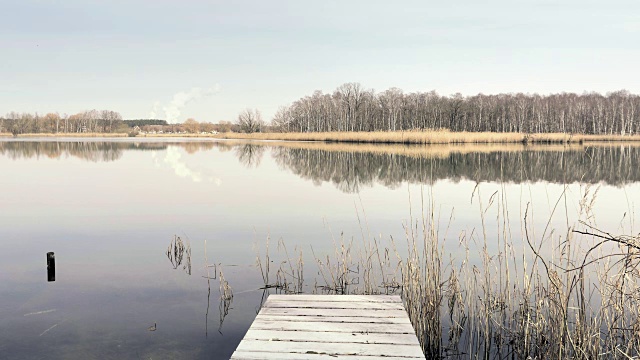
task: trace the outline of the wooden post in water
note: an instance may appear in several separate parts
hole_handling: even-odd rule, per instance
[[[54,252],[48,252],[47,255],[47,276],[48,282],[52,282],[55,281],[55,257]]]

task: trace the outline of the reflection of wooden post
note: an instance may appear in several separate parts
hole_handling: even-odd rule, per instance
[[[54,252],[48,252],[47,255],[47,277],[49,282],[55,281],[55,257]]]

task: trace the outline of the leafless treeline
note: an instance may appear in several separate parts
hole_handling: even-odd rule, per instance
[[[463,96],[459,93],[451,96],[441,96],[434,91],[404,94],[400,89],[392,88],[380,93],[364,89],[359,83],[348,83],[339,87],[331,94],[324,94],[320,91],[298,100],[289,106],[280,108],[272,121],[281,131],[294,132],[355,131],[401,131],[421,129],[448,129],[452,131],[546,133],[554,132],[596,134],[636,134],[640,129],[640,97],[623,90],[603,95],[596,93],[586,93],[582,94],[566,93],[548,95],[528,94],[510,94]]]
[[[65,114],[61,116],[57,113],[49,113],[45,115],[10,112],[4,118],[0,118],[0,132],[10,132],[14,134],[33,133],[80,133],[84,132],[95,133],[108,133],[115,132],[124,125],[121,115],[117,112],[109,110],[89,110],[77,114],[69,115]]]
[[[6,142],[0,142],[0,156],[5,156],[11,159],[31,158],[46,157],[50,158],[69,157],[73,157],[92,162],[107,162],[119,160],[125,150],[146,150],[151,151],[164,150],[171,144],[167,143],[147,143],[86,141],[8,141]]]
[[[231,146],[224,147],[213,142],[125,142],[97,141],[0,141],[0,156],[5,156],[11,159],[33,158],[44,157],[52,158],[69,157],[73,157],[92,162],[106,162],[119,160],[125,151],[161,151],[166,150],[169,146],[182,148],[185,151],[190,154],[200,151],[210,150],[217,147],[225,151],[230,151],[235,148]],[[252,157],[249,161],[256,161],[256,157]],[[258,149],[253,152],[265,151]]]

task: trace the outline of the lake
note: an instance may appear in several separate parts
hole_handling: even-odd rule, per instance
[[[633,144],[526,146],[521,145],[409,146],[133,138],[112,140],[86,139],[0,139],[0,352],[2,359],[174,359],[228,359],[259,311],[264,296],[266,252],[269,245],[270,284],[278,279],[278,268],[290,276],[300,268],[299,256],[304,263],[303,292],[323,292],[327,274],[319,266],[334,257],[342,242],[360,244],[365,239],[375,239],[386,247],[392,237],[402,255],[407,232],[420,226],[414,221],[424,213],[433,213],[444,257],[455,262],[466,256],[471,263],[482,263],[478,250],[485,239],[489,253],[499,252],[507,232],[521,252],[525,214],[531,224],[531,237],[542,239],[554,229],[561,235],[580,221],[612,234],[635,234],[635,203],[640,197],[640,147]],[[166,254],[176,235],[189,250],[179,259]],[[56,266],[55,282],[47,279],[46,252],[55,252]],[[232,301],[221,301],[220,271],[233,292]],[[352,267],[350,291],[358,292],[360,268]],[[472,246],[463,249],[462,238]],[[255,264],[259,256],[264,271]]]

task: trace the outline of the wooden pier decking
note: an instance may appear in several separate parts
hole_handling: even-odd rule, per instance
[[[270,295],[248,331],[231,358],[237,360],[278,359],[330,359],[339,358],[352,360],[359,359],[375,360],[379,359],[390,360],[425,359],[410,321],[399,296],[375,295]]]

